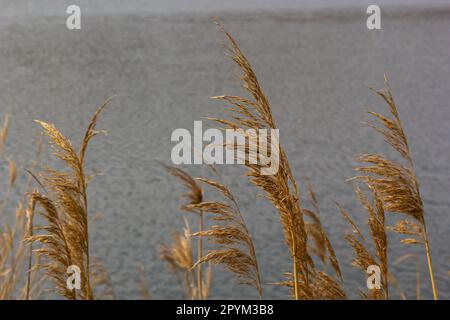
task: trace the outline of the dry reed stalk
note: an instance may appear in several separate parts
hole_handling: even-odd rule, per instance
[[[200,292],[200,286],[198,286],[194,269],[194,263],[192,247],[192,235],[188,221],[184,218],[185,224],[182,235],[175,231],[172,233],[173,242],[171,246],[165,245],[161,246],[160,255],[161,259],[167,262],[170,269],[181,281],[183,284],[185,298],[192,300],[199,299],[200,297],[207,300],[210,284],[210,278],[207,277],[205,282],[202,278],[201,281],[203,282],[201,288],[204,292]]]
[[[27,240],[41,247],[32,250],[45,260],[38,267],[46,272],[49,278],[53,279],[55,284],[54,291],[59,294],[69,299],[94,299],[91,282],[89,242],[88,217],[87,178],[85,174],[85,156],[89,142],[96,134],[103,132],[95,130],[98,117],[107,105],[110,100],[107,100],[93,115],[84,136],[79,152],[77,153],[70,142],[54,125],[41,121],[35,121],[43,127],[44,134],[48,137],[53,148],[53,155],[64,162],[68,171],[63,171],[47,168],[42,176],[43,182],[50,192],[50,197],[43,195],[38,192],[33,192],[30,196],[34,203],[42,209],[39,213],[47,223],[44,227],[34,226],[35,233]],[[67,269],[71,264],[81,269],[81,289],[79,293],[74,290],[68,289],[65,281]]]
[[[203,191],[197,183],[189,174],[182,170],[178,168],[169,166],[162,164],[168,173],[175,177],[181,181],[188,191],[187,193],[182,195],[182,198],[188,199],[188,204],[180,206],[182,210],[197,213],[199,218],[199,232],[202,232],[204,227],[204,214],[202,210],[193,210],[188,206],[200,203],[203,201]],[[200,264],[196,266],[197,272],[197,286],[199,294],[198,299],[206,299],[203,296],[203,284],[202,265]],[[199,235],[197,246],[197,258],[198,260],[202,259],[203,255],[203,237]]]
[[[300,282],[305,283],[304,287],[308,287],[310,273],[313,263],[307,249],[307,233],[300,204],[300,197],[296,181],[293,175],[286,155],[281,145],[279,151],[279,171],[274,175],[261,175],[261,169],[265,166],[260,163],[256,164],[244,161],[248,170],[247,175],[253,184],[264,191],[266,198],[270,200],[279,213],[284,232],[286,242],[292,258],[292,270],[294,295],[295,299],[299,299],[301,294],[300,289]],[[242,72],[241,78],[242,86],[248,93],[251,99],[228,95],[212,97],[213,99],[225,101],[231,105],[229,109],[233,120],[214,118],[207,118],[220,124],[225,128],[238,129],[243,129],[245,138],[250,139],[255,138],[247,134],[246,129],[276,129],[277,127],[273,118],[269,102],[262,89],[250,64],[231,35],[220,26],[221,29],[228,39],[231,45],[227,48],[231,58],[235,62]],[[254,156],[246,146],[245,150],[246,160]],[[258,159],[261,159],[261,154],[256,151]],[[259,140],[257,150],[261,150]],[[242,146],[231,146],[237,148]]]
[[[385,214],[383,205],[375,189],[374,189],[369,185],[368,187],[371,191],[374,205],[371,204],[368,198],[360,188],[356,187],[355,189],[358,197],[361,203],[367,211],[369,216],[368,223],[375,251],[383,277],[383,290],[386,300],[389,299],[389,286],[388,277],[389,273],[388,268],[388,257],[387,253],[388,245],[386,231]]]
[[[309,285],[300,281],[300,299],[329,300],[342,300],[347,298],[346,294],[342,286],[342,276],[338,260],[333,247],[323,227],[320,217],[320,210],[318,200],[309,180],[307,185],[309,202],[312,209],[302,208],[305,218],[306,229],[308,236],[308,251],[311,256],[316,256],[322,264],[322,270],[319,270],[315,264],[311,267],[309,279]],[[326,269],[329,263],[337,276],[337,279],[328,274]],[[292,287],[292,283],[285,282],[280,284]],[[293,277],[288,272],[287,277]]]
[[[33,231],[34,227],[33,225],[35,205],[35,201],[34,198],[30,197],[29,204],[26,212],[27,220],[27,238],[31,238],[33,235]],[[30,299],[32,280],[32,259],[33,257],[32,252],[33,248],[32,243],[29,243],[28,262],[28,267],[26,285],[26,293],[25,300],[29,300]]]
[[[368,112],[378,120],[379,124],[367,123],[377,132],[383,136],[385,140],[403,159],[404,163],[392,161],[380,154],[364,154],[357,157],[357,161],[367,164],[354,169],[362,174],[354,178],[363,181],[374,189],[382,202],[385,211],[404,214],[406,218],[398,223],[394,229],[398,233],[410,236],[401,242],[408,244],[415,244],[424,243],[434,300],[438,300],[438,295],[433,270],[429,243],[426,226],[423,203],[421,198],[418,181],[416,176],[407,138],[400,120],[399,114],[385,75],[385,86],[383,90],[371,89],[384,100],[389,107],[390,117],[376,112]]]
[[[45,277],[40,277],[36,282],[36,278],[39,276],[39,272],[38,268],[33,268],[33,244],[30,242],[28,245],[28,265],[27,278],[24,293],[24,299],[29,301],[32,297],[32,293],[36,298],[40,293],[40,284],[45,281]],[[40,159],[43,148],[43,144],[42,135],[37,135],[37,138],[35,142],[36,148],[36,158],[31,164],[30,170],[24,169],[30,174],[28,178],[26,190],[30,190],[32,185],[33,179],[35,178],[32,173],[37,167],[40,163]],[[33,225],[34,217],[35,203],[32,198],[27,199],[27,193],[24,196],[24,201],[28,201],[28,207],[26,212],[27,216],[27,238],[24,240],[33,236],[33,231],[34,227]]]
[[[329,262],[338,277],[338,278],[342,280],[342,276],[338,260],[333,247],[324,229],[320,219],[320,209],[316,194],[313,189],[312,185],[309,180],[307,184],[309,200],[314,210],[303,208],[304,215],[310,218],[311,222],[306,222],[308,238],[312,240],[314,245],[309,250],[312,254],[317,256],[320,260],[322,264],[325,273]]]
[[[207,254],[197,261],[195,265],[199,265],[204,263],[221,264],[227,269],[236,275],[240,283],[256,287],[259,299],[263,297],[260,272],[255,249],[251,235],[236,199],[228,187],[215,180],[203,178],[197,178],[195,179],[220,192],[227,202],[219,201],[206,201],[196,204],[189,205],[189,208],[193,210],[200,210],[211,215],[212,218],[217,224],[204,231],[200,231],[193,234],[194,236],[207,238],[217,248],[209,250]]]
[[[3,123],[0,129],[0,155],[2,155],[7,142],[9,127],[9,115],[7,114],[5,114],[3,118]]]
[[[20,240],[16,245],[16,237],[18,237],[22,240],[24,235],[26,235],[24,231],[26,227],[25,210],[20,202],[19,203],[16,212],[15,221],[13,227],[6,225],[4,226],[3,230],[0,230],[0,300],[6,300],[13,299],[16,293],[18,283],[23,267],[25,247],[24,243]]]
[[[287,273],[288,281],[277,283],[292,288],[294,299],[343,299],[347,296],[338,282],[327,274],[316,269],[308,247],[308,233],[315,238],[317,251],[313,252],[320,255],[325,249],[329,254],[331,263],[340,278],[340,271],[333,249],[323,229],[317,214],[301,207],[299,190],[295,179],[293,175],[286,155],[281,144],[278,149],[279,168],[277,173],[273,175],[264,175],[260,173],[265,166],[261,163],[255,164],[248,160],[255,158],[260,160],[266,155],[259,153],[266,143],[258,140],[252,133],[262,129],[277,129],[268,100],[264,93],[250,64],[231,35],[220,26],[231,45],[226,47],[231,58],[241,70],[241,80],[242,86],[248,93],[251,98],[246,98],[229,95],[217,96],[212,98],[227,102],[230,106],[229,110],[231,119],[207,118],[222,125],[224,129],[237,129],[242,133],[247,141],[256,141],[258,146],[255,150],[251,150],[247,143],[244,147],[245,165],[248,169],[247,174],[253,184],[264,191],[266,198],[270,200],[279,213],[284,232],[286,242],[292,258],[292,273]],[[307,227],[304,218],[305,213],[314,221]],[[234,150],[242,149],[242,145],[225,146]],[[277,142],[271,141],[267,143],[267,147]]]
[[[0,229],[0,300],[17,298],[22,299],[20,292],[26,289],[19,290],[18,286],[22,279],[22,273],[25,263],[25,244],[23,240],[27,237],[27,216],[28,208],[23,208],[23,202],[19,201],[17,205],[14,223],[11,228],[4,220],[4,224]],[[14,161],[5,155],[5,150],[8,136],[9,126],[9,118],[6,114],[3,119],[3,124],[0,130],[0,160],[5,160],[8,164],[9,168],[8,187],[0,207],[0,216],[3,215],[8,200],[15,186],[17,175],[17,167]]]
[[[361,292],[361,296],[366,299],[373,299],[377,300],[389,298],[388,287],[388,281],[389,275],[387,257],[387,239],[385,231],[384,216],[384,212],[380,200],[374,190],[372,189],[375,205],[371,204],[365,194],[359,188],[355,188],[359,200],[367,211],[369,216],[368,223],[371,233],[375,253],[374,257],[367,247],[367,242],[357,226],[353,221],[348,213],[340,204],[336,202],[337,207],[344,218],[352,228],[353,233],[347,233],[345,238],[354,251],[355,257],[352,262],[352,266],[360,269],[365,275],[368,267],[374,265],[379,266],[382,273],[381,284],[381,289],[373,289],[368,292]]]

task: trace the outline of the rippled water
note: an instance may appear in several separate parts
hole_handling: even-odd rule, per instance
[[[450,54],[450,11],[427,11],[403,13],[386,10],[383,14],[382,31],[367,31],[364,11],[341,11],[270,13],[150,14],[85,14],[81,31],[72,32],[64,28],[65,16],[28,15],[26,19],[6,17],[0,20],[0,112],[11,114],[11,130],[8,150],[21,168],[27,167],[34,156],[33,141],[37,128],[31,120],[40,119],[53,122],[77,144],[92,112],[107,96],[118,95],[99,123],[99,127],[108,129],[109,136],[96,138],[89,151],[88,167],[104,172],[90,185],[91,213],[101,212],[103,217],[90,229],[93,254],[103,260],[111,274],[117,297],[125,299],[140,298],[138,267],[145,266],[147,280],[154,298],[180,298],[181,294],[176,282],[159,259],[158,249],[161,242],[169,240],[170,229],[182,227],[181,213],[178,209],[181,188],[158,166],[158,161],[170,163],[171,131],[183,127],[193,131],[193,121],[205,116],[224,114],[208,96],[227,93],[239,93],[236,68],[225,57],[220,43],[225,40],[210,19],[216,17],[233,33],[252,63],[270,100],[291,165],[303,188],[306,178],[311,179],[320,201],[322,220],[335,246],[351,296],[356,297],[358,288],[364,288],[365,280],[350,265],[352,253],[342,236],[348,228],[333,205],[333,199],[339,200],[361,224],[367,219],[352,193],[352,186],[344,182],[352,173],[352,155],[368,151],[391,152],[381,140],[360,124],[368,107],[381,111],[385,106],[366,87],[370,85],[382,87],[384,71],[388,72],[404,125],[410,141],[425,204],[437,281],[443,297],[450,298],[449,278],[446,274],[450,268],[449,235],[450,139]],[[290,263],[276,211],[265,201],[256,198],[259,193],[242,176],[242,168],[221,166],[220,170],[238,198],[255,240],[268,298],[287,298],[287,290],[269,284],[280,280],[283,271],[289,271]],[[212,298],[256,298],[254,289],[238,287],[232,276],[214,269]],[[391,268],[403,287],[412,299],[415,286],[415,265],[411,262]],[[407,252],[418,252],[398,244],[398,239],[391,237],[391,260]],[[421,266],[424,297],[431,297],[424,260]],[[208,174],[207,168],[194,166],[185,168],[194,174]],[[19,183],[23,183],[27,177],[22,169],[19,174]]]

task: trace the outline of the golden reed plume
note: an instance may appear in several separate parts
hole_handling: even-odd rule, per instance
[[[183,283],[184,293],[185,298],[190,300],[207,299],[209,294],[209,290],[211,282],[211,269],[209,266],[205,279],[201,278],[202,285],[200,287],[196,278],[192,246],[192,235],[188,221],[184,219],[185,226],[181,234],[175,231],[172,234],[173,243],[170,246],[165,244],[161,246],[160,255],[161,259],[167,262],[170,270],[178,277],[180,282]]]
[[[439,299],[432,265],[430,249],[426,226],[423,202],[420,194],[419,185],[414,169],[413,161],[410,152],[409,144],[400,119],[397,107],[388,84],[387,78],[385,75],[385,86],[383,90],[371,89],[384,100],[389,108],[390,116],[385,116],[376,112],[368,112],[378,120],[378,124],[367,123],[377,132],[383,136],[385,141],[403,158],[404,163],[393,161],[380,154],[363,154],[357,157],[357,161],[366,164],[355,169],[362,174],[354,178],[366,183],[370,188],[374,190],[382,203],[385,211],[404,214],[406,218],[398,222],[393,230],[409,237],[401,241],[406,244],[415,244],[424,243],[434,299]]]
[[[37,267],[44,270],[48,277],[53,279],[55,284],[54,291],[59,294],[69,299],[84,299],[89,300],[94,299],[92,284],[91,262],[89,247],[89,229],[87,185],[89,180],[85,173],[85,155],[90,139],[102,131],[95,130],[98,117],[111,100],[107,100],[94,114],[85,133],[79,152],[77,153],[71,143],[54,125],[41,121],[36,121],[43,129],[44,134],[49,138],[53,149],[53,155],[65,163],[67,171],[61,171],[47,167],[42,176],[43,184],[49,192],[48,196],[35,191],[30,195],[36,206],[41,208],[38,213],[46,220],[46,225],[33,227],[35,232],[28,240],[37,247],[33,250],[42,260]],[[66,283],[66,274],[68,267],[74,265],[81,270],[81,292],[69,289]]]
[[[222,201],[205,201],[201,203],[190,205],[193,210],[201,210],[211,215],[211,219],[217,223],[207,230],[194,233],[194,236],[207,238],[216,248],[208,251],[208,253],[195,263],[198,265],[207,262],[214,264],[222,264],[230,271],[236,275],[240,283],[256,287],[259,299],[263,297],[260,270],[258,264],[255,247],[246,223],[236,199],[228,187],[213,179],[197,178],[197,180],[218,191],[224,197],[226,202]]]
[[[286,241],[292,260],[292,272],[286,274],[290,280],[278,283],[293,288],[293,298],[298,299],[315,299],[319,297],[330,298],[344,298],[345,294],[338,283],[331,277],[315,268],[313,259],[308,249],[308,232],[304,217],[304,213],[300,203],[299,189],[282,146],[280,144],[278,153],[279,169],[274,175],[263,175],[261,172],[265,165],[259,163],[255,164],[245,161],[245,165],[248,169],[247,175],[255,186],[264,191],[266,197],[274,206],[278,210]],[[261,129],[277,129],[269,103],[248,60],[243,54],[234,38],[219,25],[231,45],[226,47],[231,58],[241,70],[241,80],[242,86],[247,92],[251,98],[246,98],[230,95],[215,96],[213,99],[225,101],[230,105],[229,109],[232,120],[211,117],[207,118],[216,122],[227,128],[240,130],[249,141],[255,138],[247,129],[252,129],[256,132]],[[258,141],[258,147],[256,153],[258,160],[265,156],[260,153],[265,143]],[[246,159],[250,159],[255,156],[247,145],[244,149]],[[241,146],[227,146],[235,150]],[[315,234],[322,237],[322,230]],[[337,290],[326,290],[331,287]],[[320,227],[316,222],[315,227]]]
[[[367,241],[349,215],[339,203],[336,203],[345,220],[349,223],[354,233],[347,233],[345,238],[354,251],[355,257],[352,263],[354,267],[358,268],[366,275],[369,266],[375,265],[379,267],[382,274],[380,289],[372,289],[368,292],[361,292],[362,298],[379,300],[382,299],[389,299],[388,281],[389,277],[388,264],[388,258],[387,251],[388,247],[385,222],[385,214],[382,203],[375,190],[369,186],[372,192],[372,199],[374,203],[373,205],[367,196],[359,187],[355,187],[356,194],[363,207],[368,211],[368,219],[367,223],[369,227],[375,254],[374,257],[367,247]]]
[[[198,214],[199,222],[198,221],[199,228],[199,232],[203,231],[204,225],[204,214],[202,210],[193,210],[188,206],[197,204],[203,202],[203,190],[191,176],[186,172],[178,168],[162,164],[168,173],[180,180],[189,192],[182,195],[182,198],[186,198],[188,201],[188,205],[182,204],[181,209],[185,211],[193,212]],[[198,299],[205,299],[207,298],[202,294],[206,291],[203,288],[203,283],[204,283],[202,271],[202,264],[196,266],[197,272],[197,287]],[[200,260],[203,255],[203,241],[202,236],[199,236],[197,246],[197,259]]]

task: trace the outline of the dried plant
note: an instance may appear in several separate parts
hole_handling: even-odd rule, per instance
[[[12,227],[10,227],[6,224],[0,231],[0,300],[6,300],[18,298],[18,287],[24,265],[25,251],[25,246],[23,240],[26,235],[26,211],[21,203],[19,203],[16,209],[15,221]],[[20,240],[16,241],[18,237]]]
[[[43,185],[49,190],[50,196],[44,195],[38,192],[34,192],[30,195],[37,207],[42,208],[39,213],[47,223],[43,226],[35,226],[33,235],[29,238],[29,242],[37,246],[34,250],[42,259],[39,268],[44,270],[48,277],[54,280],[55,285],[54,291],[69,299],[94,299],[91,281],[91,262],[89,248],[87,180],[85,173],[85,155],[90,139],[102,131],[95,130],[98,117],[110,101],[108,99],[94,114],[85,133],[79,152],[77,153],[71,143],[54,125],[41,121],[35,121],[41,125],[53,148],[53,155],[64,162],[68,171],[63,171],[47,168],[42,176]],[[73,265],[77,266],[81,272],[81,288],[80,292],[68,289],[65,278],[68,267]]]
[[[333,247],[323,227],[320,217],[320,209],[317,197],[309,180],[308,182],[308,191],[309,201],[314,209],[310,210],[305,208],[302,209],[304,213],[311,221],[306,223],[307,231],[309,240],[312,240],[313,244],[309,246],[309,252],[313,255],[317,256],[323,265],[323,270],[325,273],[329,262],[338,277],[342,280],[342,276],[338,260]]]
[[[315,270],[311,273],[308,284],[301,282],[299,283],[300,293],[299,299],[304,300],[345,300],[347,296],[340,283],[332,277],[326,273],[319,270]],[[294,283],[293,279],[293,275],[290,273],[285,273],[286,281],[276,283],[276,284],[285,286],[290,288],[293,290]]]
[[[224,265],[227,269],[236,275],[240,283],[253,286],[257,289],[259,299],[262,299],[262,289],[260,271],[253,241],[236,199],[228,187],[215,180],[202,178],[196,179],[220,192],[227,201],[205,201],[197,204],[193,204],[188,207],[194,210],[199,210],[211,214],[211,219],[217,223],[207,230],[194,233],[194,236],[207,238],[217,248],[209,250],[207,254],[197,261],[196,266],[205,263],[220,264]]]
[[[189,202],[186,204],[181,205],[181,209],[186,211],[193,212],[197,213],[199,218],[199,232],[203,231],[204,225],[204,214],[202,210],[193,210],[188,206],[200,203],[203,201],[203,191],[194,179],[186,172],[181,169],[171,166],[167,166],[163,164],[166,170],[173,176],[180,180],[186,188],[188,192],[182,195],[182,198],[186,198]],[[200,294],[199,299],[205,299],[207,298],[202,296],[204,291],[202,287],[204,282],[202,272],[202,265],[200,264],[196,266],[197,272],[197,283],[198,291]],[[199,235],[197,246],[197,259],[200,260],[203,255],[203,237]]]
[[[5,114],[3,118],[3,123],[0,129],[0,155],[4,154],[3,153],[4,148],[5,148],[8,137],[9,127],[9,115],[7,114]]]
[[[194,270],[194,261],[192,247],[192,235],[188,221],[184,218],[185,224],[182,235],[175,231],[172,233],[173,242],[171,246],[165,245],[161,246],[160,255],[161,259],[166,261],[171,271],[178,277],[183,284],[185,298],[192,300],[198,299],[201,297],[203,299],[207,299],[209,293],[210,281],[211,280],[210,271],[207,274],[206,280],[200,279],[203,282],[201,288],[198,284]],[[199,291],[203,289],[203,293]]]
[[[309,180],[307,185],[309,202],[312,209],[302,208],[302,212],[304,213],[306,229],[308,237],[308,251],[312,257],[316,256],[322,265],[322,270],[318,269],[316,264],[311,268],[309,278],[309,283],[300,282],[300,299],[313,299],[340,300],[348,298],[342,286],[342,276],[338,260],[333,247],[323,227],[320,217],[320,209],[317,197]],[[327,273],[327,267],[329,263],[337,276],[337,279]],[[280,283],[292,288],[292,284],[288,281]],[[286,275],[288,279],[292,279],[292,274],[288,273]]]
[[[381,280],[381,289],[372,289],[368,292],[360,292],[361,296],[366,299],[373,299],[377,300],[384,299],[388,299],[388,280],[387,249],[386,235],[384,229],[384,223],[379,220],[385,219],[378,216],[384,215],[379,201],[374,193],[376,205],[375,209],[360,189],[356,188],[357,195],[365,208],[367,209],[369,215],[368,224],[371,231],[371,235],[375,252],[375,256],[371,253],[366,240],[346,210],[338,203],[335,203],[344,218],[352,228],[353,233],[347,233],[345,238],[354,251],[355,257],[352,262],[352,266],[361,270],[366,275],[369,266],[379,266],[383,276]]]
[[[292,173],[286,154],[280,145],[279,150],[279,169],[275,175],[262,175],[261,170],[266,166],[261,162],[253,165],[250,161],[244,161],[248,170],[247,175],[253,184],[264,191],[266,198],[270,200],[279,213],[285,236],[286,242],[289,248],[292,259],[294,298],[299,299],[301,294],[300,289],[300,281],[308,285],[308,279],[313,263],[307,249],[307,234],[300,203],[300,197],[296,181]],[[229,95],[217,96],[212,99],[225,101],[231,105],[229,109],[233,120],[214,118],[208,118],[222,125],[226,128],[237,129],[243,129],[243,133],[246,139],[255,139],[247,129],[276,129],[277,127],[273,118],[269,102],[262,89],[250,64],[231,35],[221,28],[231,44],[227,48],[231,58],[242,71],[241,79],[243,87],[251,97],[250,99]],[[246,160],[255,157],[254,153],[246,146],[245,151]],[[264,155],[259,154],[263,144],[259,140],[256,155],[260,160]],[[226,146],[234,149],[241,146]]]
[[[40,294],[37,282],[33,284],[27,282],[25,288],[20,288],[23,278],[22,274],[26,266],[26,245],[24,241],[28,236],[29,226],[30,221],[29,217],[29,213],[33,204],[29,203],[28,207],[24,207],[23,203],[25,203],[27,199],[19,200],[16,208],[16,212],[12,226],[6,221],[6,217],[3,216],[6,205],[13,191],[18,173],[17,167],[14,161],[6,156],[5,152],[8,135],[9,125],[9,118],[6,114],[3,119],[3,124],[0,130],[0,161],[7,161],[9,170],[8,187],[0,205],[0,218],[2,218],[0,232],[0,300],[7,299],[24,299],[29,296],[25,293],[32,290],[35,297]],[[28,279],[35,275],[28,267],[27,274]]]
[[[377,94],[382,97],[389,107],[390,117],[374,112],[368,112],[378,120],[379,124],[367,123],[370,127],[374,128],[384,139],[403,159],[405,163],[393,161],[379,154],[364,154],[357,157],[357,161],[367,164],[355,169],[362,174],[354,178],[364,182],[375,190],[386,212],[400,213],[407,216],[395,226],[394,231],[409,236],[403,243],[410,244],[424,243],[434,299],[438,299],[438,295],[432,265],[430,249],[426,227],[423,203],[421,198],[418,181],[415,172],[408,142],[386,76],[385,77],[385,88],[381,90],[371,89]]]

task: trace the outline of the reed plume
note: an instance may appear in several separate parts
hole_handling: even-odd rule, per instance
[[[300,204],[300,197],[296,181],[293,175],[286,155],[281,145],[278,152],[279,168],[275,175],[264,175],[260,172],[265,166],[262,161],[254,164],[249,161],[244,161],[248,170],[247,175],[253,184],[264,191],[266,198],[270,200],[279,213],[284,232],[286,244],[289,248],[292,259],[292,268],[294,295],[295,299],[300,299],[300,282],[305,283],[308,287],[310,270],[313,264],[307,249],[307,233]],[[246,98],[230,95],[215,96],[211,98],[224,101],[230,104],[231,120],[210,117],[209,119],[220,124],[225,128],[236,129],[241,129],[246,139],[250,140],[256,138],[250,129],[256,130],[263,129],[277,129],[269,103],[249,62],[243,54],[234,38],[220,26],[231,45],[226,47],[231,58],[235,62],[242,72],[241,77],[242,86],[248,93],[251,98]],[[256,153],[256,158],[261,160],[265,155],[260,154],[264,142],[258,141],[258,146]],[[246,146],[245,151],[246,160],[255,157],[255,153]],[[241,146],[226,146],[230,148],[237,148]]]
[[[406,244],[424,244],[434,299],[438,299],[438,295],[433,270],[429,243],[426,226],[423,204],[420,193],[418,180],[416,176],[407,138],[403,128],[395,102],[390,89],[386,75],[385,76],[385,87],[381,90],[371,89],[385,101],[389,108],[390,116],[385,116],[376,112],[369,112],[379,123],[367,123],[377,132],[383,136],[385,141],[399,154],[404,161],[400,162],[393,161],[380,154],[361,154],[356,160],[365,164],[354,169],[361,173],[355,179],[363,181],[374,190],[382,203],[385,212],[400,213],[404,215],[405,219],[400,220],[394,228],[397,233],[409,236],[401,241]]]
[[[204,214],[202,210],[193,210],[188,206],[200,203],[203,201],[203,190],[191,176],[186,172],[181,169],[175,167],[169,166],[162,164],[168,173],[177,178],[186,188],[189,191],[181,196],[188,200],[188,204],[181,204],[181,210],[197,213],[199,218],[199,232],[202,232],[204,227]],[[204,299],[203,294],[203,282],[202,265],[200,264],[196,266],[197,272],[197,285],[199,294],[198,299]],[[200,260],[203,256],[203,237],[199,235],[197,246],[197,259]]]
[[[370,202],[364,193],[359,188],[355,188],[357,195],[365,209],[368,211],[368,224],[371,232],[371,236],[375,253],[375,257],[368,248],[368,244],[365,238],[348,213],[340,204],[336,202],[337,207],[344,218],[352,228],[353,233],[347,233],[345,237],[347,241],[352,248],[355,256],[352,262],[352,266],[361,270],[366,276],[368,271],[369,266],[378,266],[382,274],[380,289],[376,288],[372,289],[368,292],[361,291],[360,294],[363,298],[377,300],[388,299],[388,277],[387,246],[387,241],[384,222],[384,212],[380,201],[375,192],[373,196],[375,203],[375,208]]]
[[[30,243],[38,245],[33,251],[42,258],[39,268],[45,271],[49,278],[54,280],[54,291],[59,294],[69,299],[84,299],[89,300],[94,299],[91,278],[91,262],[89,248],[87,177],[85,173],[85,157],[88,145],[91,139],[101,131],[95,130],[97,119],[110,100],[107,100],[93,115],[85,133],[79,152],[77,153],[71,143],[54,125],[41,121],[36,121],[43,129],[44,134],[49,138],[53,151],[53,155],[66,165],[66,171],[59,171],[48,167],[42,175],[43,184],[49,193],[49,197],[36,191],[31,194],[37,208],[42,209],[37,212],[45,219],[47,225],[34,227],[35,232],[29,239]],[[79,292],[69,289],[66,283],[66,274],[68,267],[74,265],[81,270],[81,288]]]
[[[308,237],[307,249],[311,257],[316,257],[322,265],[322,270],[319,270],[316,264],[310,267],[309,282],[299,281],[300,299],[317,300],[342,300],[348,298],[342,286],[342,276],[338,260],[333,247],[323,227],[320,217],[320,210],[318,200],[309,180],[307,185],[309,202],[312,209],[304,208],[301,209],[304,215],[306,230]],[[290,273],[285,273],[288,280],[278,284],[284,285],[293,289],[293,275]],[[331,266],[337,277],[331,276],[327,271],[327,265]]]
[[[24,237],[26,237],[26,210],[20,201],[16,209],[15,221],[11,228],[7,223],[0,231],[0,300],[7,300],[20,297],[18,294],[18,287],[24,265],[25,251],[25,245],[23,241]],[[16,241],[18,237],[20,241]]]
[[[317,256],[321,262],[325,272],[329,263],[340,280],[342,280],[342,276],[338,260],[336,256],[335,251],[323,227],[320,217],[320,209],[317,197],[313,189],[312,185],[309,180],[307,185],[309,202],[312,206],[312,210],[304,208],[302,209],[306,217],[310,218],[310,222],[306,221],[306,226],[309,240],[312,240],[313,244],[309,246],[309,252],[313,255]]]
[[[26,265],[26,244],[24,240],[28,237],[29,223],[29,213],[32,203],[29,203],[27,207],[22,204],[26,202],[26,197],[22,200],[18,201],[14,218],[14,222],[11,226],[3,215],[8,201],[13,191],[18,174],[17,164],[5,154],[9,128],[9,118],[7,114],[3,118],[3,123],[0,129],[0,161],[6,161],[8,164],[8,178],[7,189],[2,199],[0,207],[0,217],[1,221],[0,236],[0,300],[11,299],[24,299],[28,284],[22,288],[18,288],[23,279],[22,273]],[[35,296],[39,295],[37,286],[29,284],[29,289],[32,290]],[[28,270],[28,276],[31,276],[31,271]]]
[[[198,284],[194,268],[194,261],[192,247],[192,234],[187,219],[184,219],[185,225],[182,235],[176,231],[172,233],[173,242],[170,246],[165,244],[161,247],[160,254],[161,259],[166,261],[171,271],[178,277],[183,284],[185,298],[192,300],[201,298],[203,299],[207,299],[211,280],[210,271],[208,271],[206,279],[199,279],[203,282],[201,288]],[[203,289],[203,293],[199,291]]]
[[[213,99],[225,101],[230,105],[229,109],[231,120],[211,117],[207,118],[220,124],[226,129],[234,129],[241,133],[247,141],[257,142],[258,147],[254,150],[247,145],[243,147],[239,145],[225,145],[235,152],[243,149],[244,163],[248,170],[246,174],[254,185],[264,191],[265,195],[279,212],[280,220],[284,230],[285,240],[292,258],[292,272],[286,274],[289,280],[277,283],[292,288],[294,299],[344,299],[346,295],[339,282],[325,272],[317,270],[313,261],[310,250],[322,257],[328,251],[330,261],[338,276],[342,277],[333,248],[322,227],[318,215],[311,211],[301,207],[299,190],[282,145],[271,148],[271,152],[277,152],[276,156],[279,160],[278,171],[272,175],[261,174],[266,166],[264,159],[267,155],[266,148],[278,142],[271,137],[270,142],[262,141],[255,133],[262,129],[278,129],[273,117],[270,105],[249,62],[231,35],[220,26],[231,46],[226,46],[229,55],[241,70],[241,85],[248,92],[250,99],[231,95],[214,96]],[[316,246],[314,250],[308,246],[308,233],[314,238]],[[309,216],[313,221],[309,226],[305,223],[305,215]],[[254,159],[260,159],[255,164]]]
[[[211,215],[211,219],[217,223],[207,230],[197,232],[192,235],[206,238],[217,248],[209,250],[207,254],[197,261],[195,265],[199,265],[204,263],[221,264],[227,269],[236,275],[240,283],[252,286],[256,288],[259,299],[262,299],[262,289],[260,271],[253,241],[237,201],[230,189],[216,180],[203,178],[196,178],[201,182],[221,193],[227,201],[205,201],[197,204],[193,204],[188,207],[194,210],[200,210]]]

